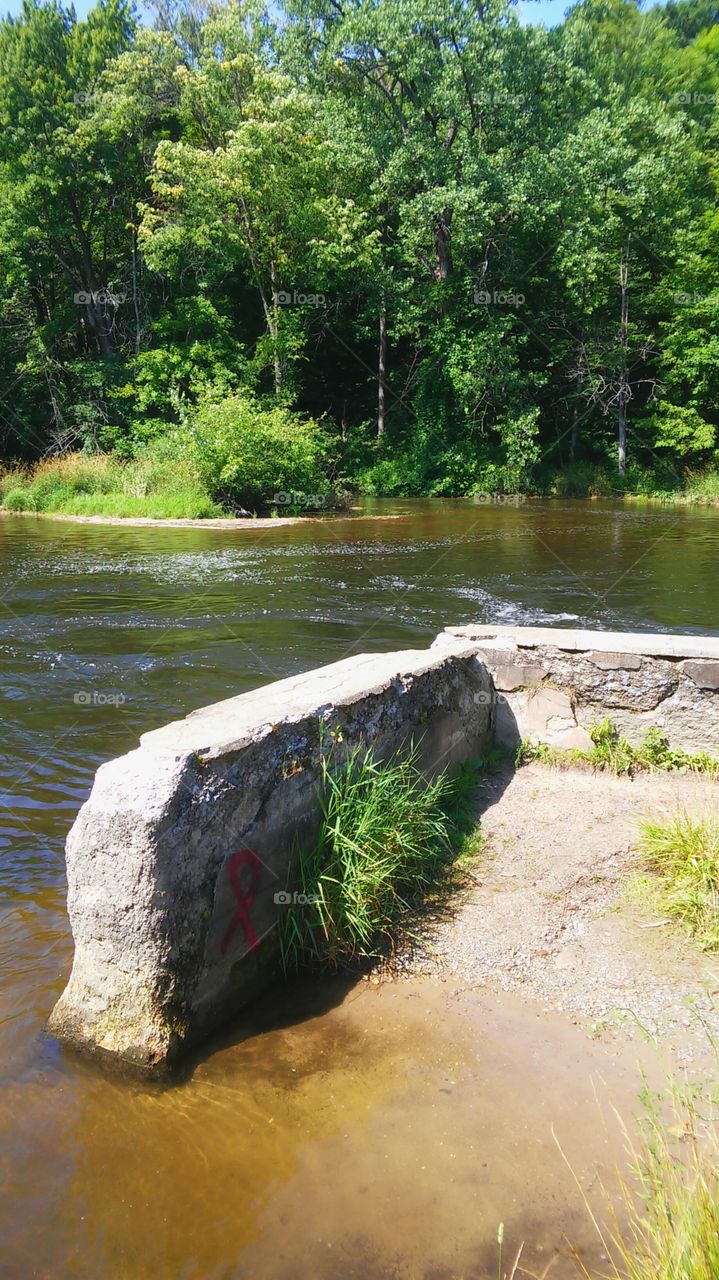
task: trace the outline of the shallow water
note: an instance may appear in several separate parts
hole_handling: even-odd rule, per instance
[[[374,504],[375,519],[357,517],[238,532],[86,526],[22,517],[0,518],[0,691],[5,745],[0,786],[0,1158],[5,1192],[0,1209],[0,1276],[197,1277],[315,1275],[481,1276],[479,1259],[511,1181],[511,1160],[498,1173],[489,1215],[478,1205],[475,1223],[466,1194],[453,1214],[436,1133],[429,1144],[439,1172],[431,1193],[414,1169],[427,1142],[428,1083],[450,1069],[455,1043],[430,1031],[408,1044],[404,1016],[398,1016],[398,1041],[378,1032],[369,1005],[355,1023],[335,1011],[246,1037],[247,1018],[231,1032],[236,1042],[206,1058],[183,1085],[168,1093],[119,1084],[58,1050],[41,1029],[69,971],[71,944],[65,910],[63,840],[99,762],[134,747],[139,733],[211,701],[355,652],[427,646],[442,625],[477,620],[719,633],[716,581],[719,516],[715,511],[583,503],[527,503],[520,507],[431,502]],[[480,1138],[491,1156],[500,1137],[486,1122],[501,1093],[480,1062],[466,1068],[482,1098],[472,1154],[461,1163],[470,1182]],[[343,1250],[340,1263],[318,1261],[327,1205],[344,1206],[329,1243]],[[368,1214],[384,1202],[385,1227],[355,1248]],[[379,1181],[385,1201],[358,1185],[355,1164],[370,1187],[385,1163],[393,1176]],[[453,1102],[447,1118],[458,1151],[463,1142],[462,1115]],[[305,1215],[301,1247],[283,1231],[283,1213],[294,1226]],[[549,1207],[544,1203],[530,1224],[540,1238]],[[341,1129],[350,1133],[351,1174],[343,1159]],[[525,1210],[534,1192],[516,1190]],[[403,1187],[401,1207],[389,1191]]]

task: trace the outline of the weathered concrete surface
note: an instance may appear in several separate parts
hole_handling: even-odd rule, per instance
[[[292,909],[275,901],[275,894],[293,887],[293,863],[300,843],[312,837],[319,819],[317,792],[322,755],[332,751],[337,764],[358,744],[387,755],[412,740],[420,744],[422,767],[429,773],[477,755],[492,739],[494,687],[473,646],[448,639],[442,649],[358,656],[217,704],[142,737],[140,748],[102,766],[67,841],[68,906],[76,949],[70,980],[50,1019],[50,1030],[67,1041],[147,1066],[170,1062],[246,1001],[274,971],[274,927],[280,910]]]
[[[496,729],[497,741],[508,745],[525,737],[563,747],[590,745],[586,728],[607,716],[634,744],[642,740],[653,725],[663,730],[672,745],[691,751],[706,751],[719,755],[719,638],[692,636],[569,630],[556,628],[473,625],[447,628],[435,641],[436,648],[464,641],[475,644],[477,656],[492,674],[498,693]]]

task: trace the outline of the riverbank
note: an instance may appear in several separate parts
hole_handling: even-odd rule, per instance
[[[228,515],[183,517],[142,515],[77,514],[61,511],[39,511],[34,508],[13,508],[5,506],[0,501],[0,516],[33,516],[39,519],[98,526],[187,528],[228,530],[277,528],[288,525],[327,523],[334,519],[351,517],[375,522],[402,519],[401,515],[376,512],[363,512],[361,504],[343,506],[335,511],[297,515],[232,516]],[[658,507],[672,506],[702,508],[719,508],[719,498],[707,499],[682,495],[671,496],[627,495],[618,496],[616,501],[623,501],[636,506],[647,505]],[[521,506],[517,495],[476,495],[465,500],[479,506]],[[546,502],[550,505],[563,499],[539,494],[521,495],[522,501],[537,503]],[[593,503],[604,500],[596,495],[586,495],[573,501]]]
[[[303,522],[311,517],[288,516],[282,517],[209,517],[187,518],[164,518],[144,516],[129,516],[125,517],[94,515],[77,515],[54,512],[15,511],[0,507],[0,514],[4,516],[33,516],[39,519],[86,525],[97,525],[127,527],[148,527],[218,529],[255,529],[268,527],[272,528]]]
[[[280,524],[296,518],[316,519],[351,510],[352,492],[358,502],[374,498],[409,501],[414,491],[411,485],[364,483],[361,475],[349,476],[344,489],[338,480],[316,479],[314,487],[322,491],[304,491],[301,479],[273,478],[272,463],[265,462],[266,480],[259,488],[246,481],[244,504],[231,501],[219,477],[209,478],[195,460],[159,440],[131,459],[123,459],[114,454],[70,454],[3,472],[0,466],[0,512],[49,515],[98,523],[189,525],[212,528],[241,528],[258,520]],[[428,490],[436,500],[456,498],[480,506],[518,506],[526,502],[561,500],[614,501],[637,505],[719,507],[719,472],[711,468],[684,474],[682,487],[664,488],[655,474],[638,470],[623,478],[600,467],[578,467],[531,477],[520,491],[509,493],[493,488],[471,492],[459,491],[450,484],[444,495]],[[252,459],[235,459],[235,470],[252,469]]]
[[[544,497],[607,499],[691,505],[719,506],[719,472],[715,462],[702,466],[682,467],[661,463],[657,455],[654,466],[646,467],[630,464],[623,476],[615,468],[599,463],[571,463],[562,468],[552,469],[540,466],[531,476],[530,489]]]

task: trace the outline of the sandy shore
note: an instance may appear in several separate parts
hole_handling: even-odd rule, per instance
[[[244,529],[264,529],[296,524],[323,523],[350,517],[354,520],[389,521],[403,518],[401,514],[363,514],[360,508],[352,508],[327,515],[306,516],[248,517],[186,518],[119,517],[93,515],[77,515],[26,511],[16,512],[0,507],[0,517],[33,517],[37,519],[83,524],[128,527],[154,527],[237,530]]]
[[[222,529],[243,529],[273,527],[308,522],[313,517],[250,517],[200,518],[196,519],[186,518],[118,517],[94,515],[74,515],[59,513],[27,512],[15,512],[0,508],[0,516],[11,516],[34,517],[38,519],[84,524],[119,526],[147,526]]]

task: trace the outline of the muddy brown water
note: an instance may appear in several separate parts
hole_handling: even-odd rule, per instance
[[[594,1113],[594,1080],[606,1078],[608,1094],[630,1112],[637,1084],[635,1052],[625,1057],[522,1005],[426,984],[346,988],[331,984],[274,994],[227,1030],[170,1090],[117,1080],[62,1051],[43,1032],[44,1021],[68,974],[72,950],[65,908],[63,840],[99,762],[132,748],[140,732],[206,703],[353,652],[428,645],[441,625],[474,620],[719,633],[716,578],[719,514],[712,510],[636,508],[587,503],[528,503],[520,507],[429,502],[377,504],[362,516],[247,531],[80,526],[28,518],[0,518],[0,662],[3,739],[0,818],[0,1276],[147,1278],[401,1277],[443,1280],[496,1275],[496,1224],[506,1222],[509,1249],[526,1237],[526,1255],[540,1270],[566,1231],[582,1249],[595,1249],[577,1192],[550,1134],[553,1122],[587,1187],[622,1154],[618,1134],[603,1131]]]

